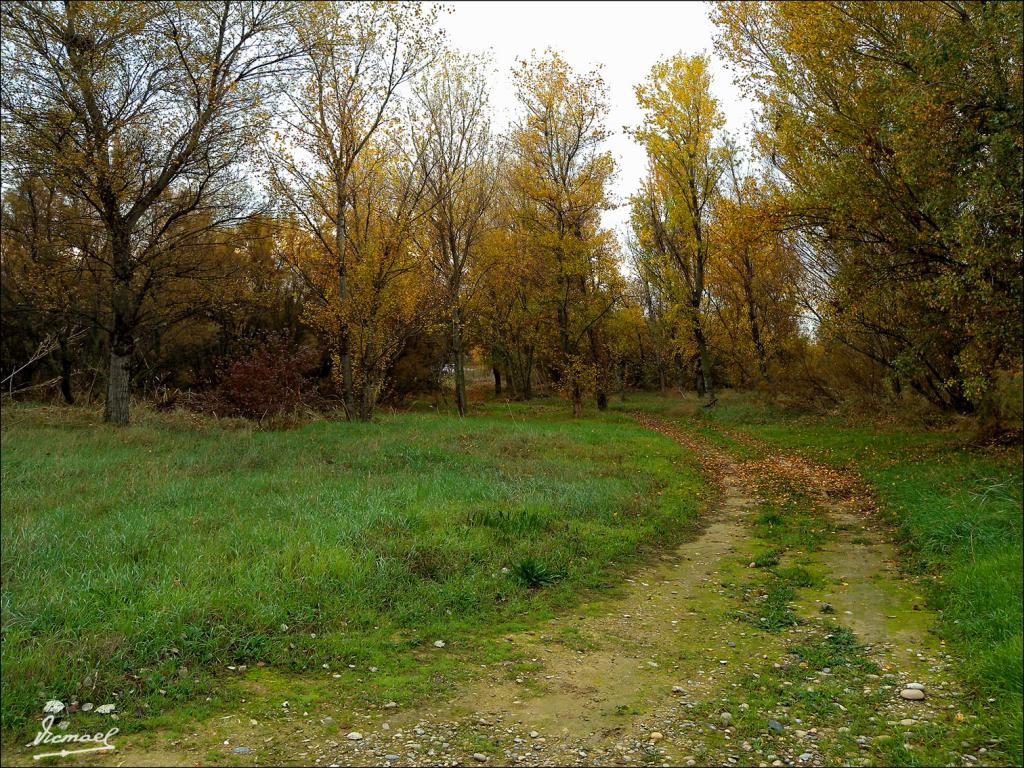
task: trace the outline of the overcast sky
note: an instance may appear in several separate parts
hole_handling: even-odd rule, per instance
[[[613,134],[608,146],[617,159],[619,175],[612,193],[622,203],[637,188],[646,166],[644,152],[621,128],[638,124],[641,116],[635,101],[634,86],[643,80],[656,60],[681,51],[688,54],[705,52],[712,56],[713,89],[727,118],[727,130],[736,135],[744,134],[751,117],[752,104],[741,98],[730,73],[714,57],[712,38],[714,28],[708,17],[709,6],[700,2],[475,2],[455,1],[452,12],[443,15],[441,22],[453,47],[465,52],[492,52],[495,68],[491,85],[491,103],[501,129],[517,108],[510,73],[517,59],[549,47],[559,50],[573,67],[582,71],[602,63],[602,74],[608,86],[610,109],[608,128]],[[605,225],[618,228],[628,219],[625,207],[605,214]]]

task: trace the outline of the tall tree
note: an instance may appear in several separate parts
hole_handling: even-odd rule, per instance
[[[679,54],[654,65],[646,81],[636,88],[637,102],[645,114],[644,121],[633,133],[647,151],[650,169],[643,188],[633,201],[633,224],[639,243],[668,261],[681,279],[686,294],[683,299],[699,362],[699,380],[708,403],[714,403],[715,397],[706,325],[707,272],[712,253],[711,234],[709,224],[725,165],[726,150],[716,135],[725,122],[717,101],[711,94],[709,62],[706,56],[687,56]]]
[[[771,364],[779,359],[798,331],[798,305],[803,284],[803,267],[786,227],[786,209],[773,188],[754,175],[743,173],[738,152],[731,148],[726,157],[727,169],[722,194],[716,202],[711,223],[712,238],[716,249],[709,276],[709,290],[716,317],[729,341],[727,354],[738,374],[736,383],[743,385],[755,380],[768,384],[772,378]]]
[[[500,394],[502,374],[512,397],[532,399],[535,369],[544,345],[546,309],[542,302],[545,282],[542,256],[531,245],[528,237],[514,226],[507,194],[502,196],[497,225],[486,232],[480,256],[471,266],[480,285],[471,302],[469,316],[473,340],[489,354],[496,383],[496,394]]]
[[[642,310],[649,342],[647,346],[654,369],[654,380],[662,393],[666,389],[672,361],[676,354],[678,342],[673,308],[678,304],[680,293],[673,278],[674,272],[661,255],[641,244],[634,231],[628,236],[627,243],[630,266],[634,274],[633,291],[638,305]],[[641,339],[637,344],[642,350],[643,344]]]
[[[351,171],[346,229],[348,241],[347,294],[344,306],[337,301],[337,263],[333,254],[320,246],[296,250],[293,266],[311,288],[312,299],[306,305],[305,319],[327,340],[343,322],[350,342],[352,402],[351,419],[369,421],[386,386],[389,369],[410,338],[423,329],[433,315],[429,304],[431,277],[425,256],[417,246],[415,232],[423,226],[425,184],[402,142],[400,131],[379,134],[366,148]],[[335,384],[344,384],[337,345],[330,344]]]
[[[465,319],[466,307],[483,272],[483,262],[478,258],[485,232],[491,224],[491,210],[499,177],[498,159],[491,131],[484,60],[450,54],[443,57],[438,67],[416,85],[415,95],[418,112],[414,137],[419,168],[426,184],[427,230],[428,242],[426,249],[439,284],[448,318],[455,376],[457,406],[461,416],[466,414],[465,357]]]
[[[63,3],[13,2],[2,4],[4,62],[3,114],[16,146],[4,148],[17,156],[27,174],[47,175],[67,194],[87,202],[104,228],[107,243],[102,256],[109,270],[109,369],[105,419],[121,425],[129,422],[130,368],[145,300],[171,278],[185,277],[165,239],[178,221],[200,210],[209,213],[205,227],[220,220],[233,182],[231,169],[243,158],[263,120],[269,80],[291,56],[289,6],[280,2],[90,3],[69,0]]]
[[[509,175],[517,197],[518,226],[528,232],[532,246],[544,255],[548,283],[545,299],[554,316],[557,354],[551,359],[551,372],[569,395],[574,415],[581,414],[584,390],[598,388],[599,406],[605,403],[599,368],[604,352],[601,327],[623,287],[612,236],[600,227],[600,212],[610,206],[607,187],[615,173],[614,160],[602,146],[608,135],[604,122],[608,112],[606,87],[598,71],[577,74],[557,52],[547,51],[543,56],[522,61],[513,74],[522,113],[511,134],[515,159]]]
[[[372,2],[360,3],[298,3],[297,32],[305,50],[297,80],[285,93],[286,106],[282,127],[266,156],[272,188],[311,233],[335,266],[335,285],[325,298],[336,306],[337,327],[332,331],[347,418],[356,419],[359,415],[354,378],[347,307],[350,302],[350,276],[353,245],[349,231],[353,202],[354,171],[379,131],[394,118],[399,89],[427,67],[435,57],[440,41],[434,26],[436,11],[415,3]]]
[[[1019,3],[901,2],[829,2],[813,3],[725,2],[714,7],[719,49],[738,67],[743,85],[763,105],[756,141],[785,186],[793,219],[822,289],[815,306],[821,338],[840,340],[941,407],[967,412],[984,398],[1000,369],[1019,367],[1022,338],[1021,303],[1024,296],[1021,213],[1024,176],[1022,70],[1024,66],[1024,11]]]

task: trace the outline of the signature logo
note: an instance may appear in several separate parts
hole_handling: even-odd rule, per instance
[[[41,745],[86,744],[95,745],[76,749],[62,749],[58,751],[33,755],[34,761],[49,757],[66,757],[72,755],[90,752],[113,750],[117,747],[110,743],[110,739],[120,731],[116,726],[107,731],[93,734],[59,733],[53,733],[52,729],[55,718],[52,714],[45,717],[41,722],[42,730],[37,732],[34,740],[27,746],[36,747]]]

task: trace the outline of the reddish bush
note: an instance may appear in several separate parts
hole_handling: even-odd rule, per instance
[[[223,372],[206,405],[206,409],[216,411],[219,415],[261,419],[293,412],[310,393],[312,385],[306,373],[317,364],[315,354],[311,349],[295,345],[288,337],[272,336],[252,350],[249,355],[230,364]]]

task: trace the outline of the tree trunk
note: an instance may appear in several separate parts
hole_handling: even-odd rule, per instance
[[[376,401],[381,380],[375,372],[377,367],[372,362],[376,353],[375,336],[364,324],[363,329],[366,342],[362,358],[364,370],[361,380],[361,387],[359,392],[358,419],[365,422],[372,421]]]
[[[346,328],[342,326],[340,342],[340,360],[342,377],[343,399],[347,420],[355,420],[355,398],[349,336]]]
[[[678,379],[678,386],[681,393],[685,392],[689,389],[687,378],[688,368],[688,364],[678,352],[674,357],[676,368],[676,372]]]
[[[518,351],[504,355],[505,363],[505,386],[513,399],[518,399],[521,391],[519,387],[521,380],[521,355]]]
[[[128,425],[130,418],[129,402],[130,396],[130,379],[129,370],[131,353],[119,354],[117,350],[119,346],[115,343],[111,350],[106,403],[104,417],[105,421],[122,426]]]
[[[523,385],[521,389],[524,400],[528,401],[532,399],[532,379],[533,353],[532,348],[527,357],[523,372]]]
[[[571,360],[568,327],[568,308],[565,301],[559,301],[557,307],[557,319],[561,353],[562,351],[561,371],[554,370],[549,372],[561,379],[565,371],[565,367]],[[577,401],[583,397],[577,382],[573,381],[571,388],[572,411],[574,418],[582,413],[582,403]],[[563,285],[567,279],[564,275],[559,277],[559,285]],[[559,256],[559,265],[562,260]]]
[[[587,332],[593,362],[597,368],[596,385],[596,403],[599,411],[607,410],[608,400],[606,389],[607,380],[606,376],[609,366],[603,345],[602,345],[594,328],[590,328]]]
[[[699,303],[691,305],[692,313],[693,333],[698,352],[701,381],[703,388],[703,394],[709,403],[714,400],[714,390],[711,372],[710,359],[707,342],[700,319],[699,310]]]
[[[359,419],[365,422],[371,422],[375,404],[374,390],[376,386],[368,380],[363,387],[360,398]]]
[[[571,388],[572,412],[573,417],[578,419],[582,414],[582,390],[578,383],[574,382]]]
[[[559,302],[556,311],[559,334],[560,348],[564,356],[568,357],[570,353],[570,346],[568,330],[568,311],[564,302]]]
[[[467,411],[464,358],[461,329],[461,322],[458,307],[453,311],[452,320],[452,341],[455,360],[455,376],[456,398],[459,415],[464,417]]]
[[[130,241],[128,233],[118,226],[111,226],[111,249],[113,268],[112,312],[113,316],[113,328],[110,339],[110,360],[107,385],[107,393],[104,416],[105,421],[122,426],[128,425],[130,420],[130,365],[135,346],[131,285],[132,280]]]
[[[627,371],[625,360],[621,361],[619,366],[620,402],[626,402],[626,369]]]
[[[748,258],[744,258],[744,265],[746,272],[743,286],[748,310],[748,319],[752,341],[757,355],[759,372],[763,381],[769,381],[767,365],[767,355],[765,346],[761,337],[761,332],[757,309],[753,294],[753,266]]]
[[[500,396],[502,393],[502,387],[501,372],[497,365],[492,365],[492,372],[494,380],[495,396]]]
[[[356,420],[356,407],[349,334],[347,324],[343,318],[343,311],[347,296],[347,266],[345,255],[347,236],[347,226],[345,216],[346,201],[343,192],[343,182],[336,179],[337,191],[336,245],[338,264],[338,294],[340,325],[339,330],[339,359],[342,378],[343,400],[347,420]]]
[[[60,364],[61,368],[60,391],[65,402],[69,405],[74,405],[74,398],[71,379],[72,375],[72,361],[68,352],[66,340],[62,337],[60,341]]]

